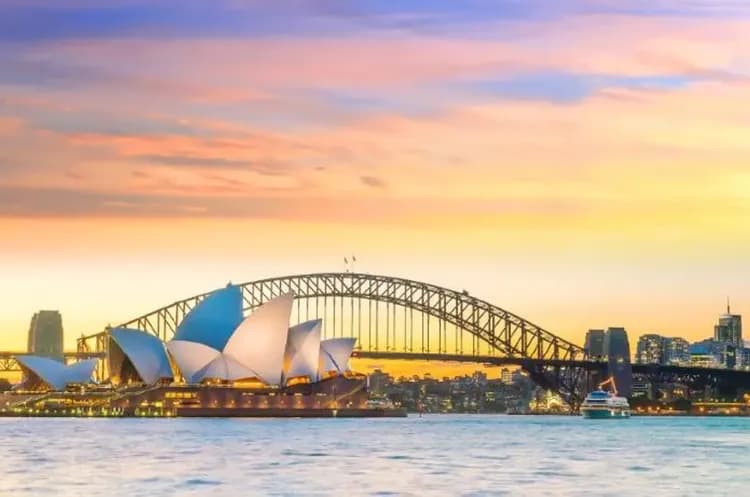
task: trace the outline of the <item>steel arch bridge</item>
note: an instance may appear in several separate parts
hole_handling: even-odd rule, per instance
[[[292,316],[301,319],[321,317],[324,321],[323,335],[327,338],[339,336],[352,336],[358,338],[358,351],[389,351],[479,355],[483,348],[491,355],[542,360],[574,360],[583,358],[583,349],[508,311],[462,292],[407,279],[359,273],[318,273],[264,279],[238,285],[242,291],[245,311],[251,311],[268,300],[289,292],[294,293],[297,304]],[[121,324],[150,332],[164,340],[170,339],[184,316],[211,292],[206,292],[174,303]],[[101,334],[79,338],[79,350],[88,350],[87,342]],[[416,324],[419,328],[415,335],[413,312],[421,313]],[[362,301],[381,304],[363,308]],[[400,324],[407,325],[398,331]]]
[[[558,391],[572,405],[577,405],[582,395],[582,380],[586,373],[583,349],[568,341],[515,314],[470,295],[465,291],[457,291],[426,283],[388,276],[346,272],[307,274],[264,279],[240,284],[245,311],[250,311],[272,298],[291,292],[296,296],[292,319],[296,322],[317,318],[323,318],[323,336],[327,338],[346,336],[357,338],[356,356],[366,358],[469,360],[494,364],[514,364],[522,366],[539,385]],[[120,326],[136,328],[152,333],[165,341],[170,339],[184,316],[211,292],[182,300],[121,324]],[[77,346],[79,352],[105,352],[108,343],[106,331],[79,338]]]

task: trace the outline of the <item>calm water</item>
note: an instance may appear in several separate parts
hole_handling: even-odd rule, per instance
[[[568,417],[472,416],[431,416],[381,420],[77,419],[0,419],[0,496],[135,496],[386,495],[481,495],[630,496],[747,495],[750,466],[750,419],[641,418],[619,421],[590,421]]]

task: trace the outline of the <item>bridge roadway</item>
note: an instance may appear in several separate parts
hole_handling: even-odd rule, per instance
[[[539,359],[519,357],[487,356],[475,356],[456,354],[382,351],[355,351],[352,357],[364,359],[399,360],[416,361],[434,361],[483,364],[495,366],[512,365],[524,367],[534,366],[543,367],[579,368],[589,371],[606,371],[608,366],[606,361],[575,360]],[[643,375],[653,377],[661,375],[666,377],[675,376],[710,376],[743,382],[750,387],[750,371],[720,368],[713,368],[673,365],[649,364],[631,364],[632,374]]]
[[[578,367],[588,370],[601,370],[606,368],[606,363],[601,362],[578,360],[532,359],[520,357],[507,357],[484,355],[475,355],[436,353],[418,353],[387,351],[363,351],[355,350],[352,358],[367,359],[450,362],[471,363],[498,366],[506,365],[527,366],[531,365],[559,367]],[[0,372],[20,371],[20,367],[14,357],[29,354],[27,352],[0,351]],[[93,358],[104,359],[107,353],[94,351],[86,352],[66,351],[63,356],[66,362],[73,360],[83,360]]]
[[[352,358],[371,359],[417,361],[431,361],[473,363],[497,366],[508,365],[524,366],[533,365],[559,367],[578,367],[590,370],[601,370],[606,368],[606,362],[579,360],[541,359],[487,355],[478,355],[435,353],[384,351],[362,351],[354,350]]]

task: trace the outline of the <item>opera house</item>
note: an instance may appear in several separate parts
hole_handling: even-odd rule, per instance
[[[109,343],[106,361],[109,378],[104,384],[94,384],[92,378],[97,360],[81,361],[68,366],[52,359],[30,356],[18,356],[26,380],[17,388],[30,397],[22,405],[36,412],[64,414],[88,412],[140,416],[345,416],[394,415],[383,408],[372,409],[368,404],[366,377],[352,372],[348,363],[356,342],[351,338],[321,339],[322,320],[318,319],[294,325],[289,324],[294,296],[290,293],[271,300],[258,307],[249,316],[244,316],[241,288],[230,285],[208,295],[187,314],[178,326],[172,339],[165,343],[152,334],[137,329],[115,328],[109,330]],[[31,393],[44,393],[41,399]]]

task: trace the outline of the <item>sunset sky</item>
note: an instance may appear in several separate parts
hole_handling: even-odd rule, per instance
[[[710,335],[729,295],[735,312],[750,314],[750,2],[743,0],[694,0],[280,1],[0,0],[0,349],[24,349],[29,318],[39,308],[62,311],[68,347],[74,347],[75,338],[224,284],[281,275],[344,269],[343,258],[356,253],[359,271],[406,277],[468,291],[580,344],[588,327],[625,326],[633,337],[651,331],[697,339]]]

